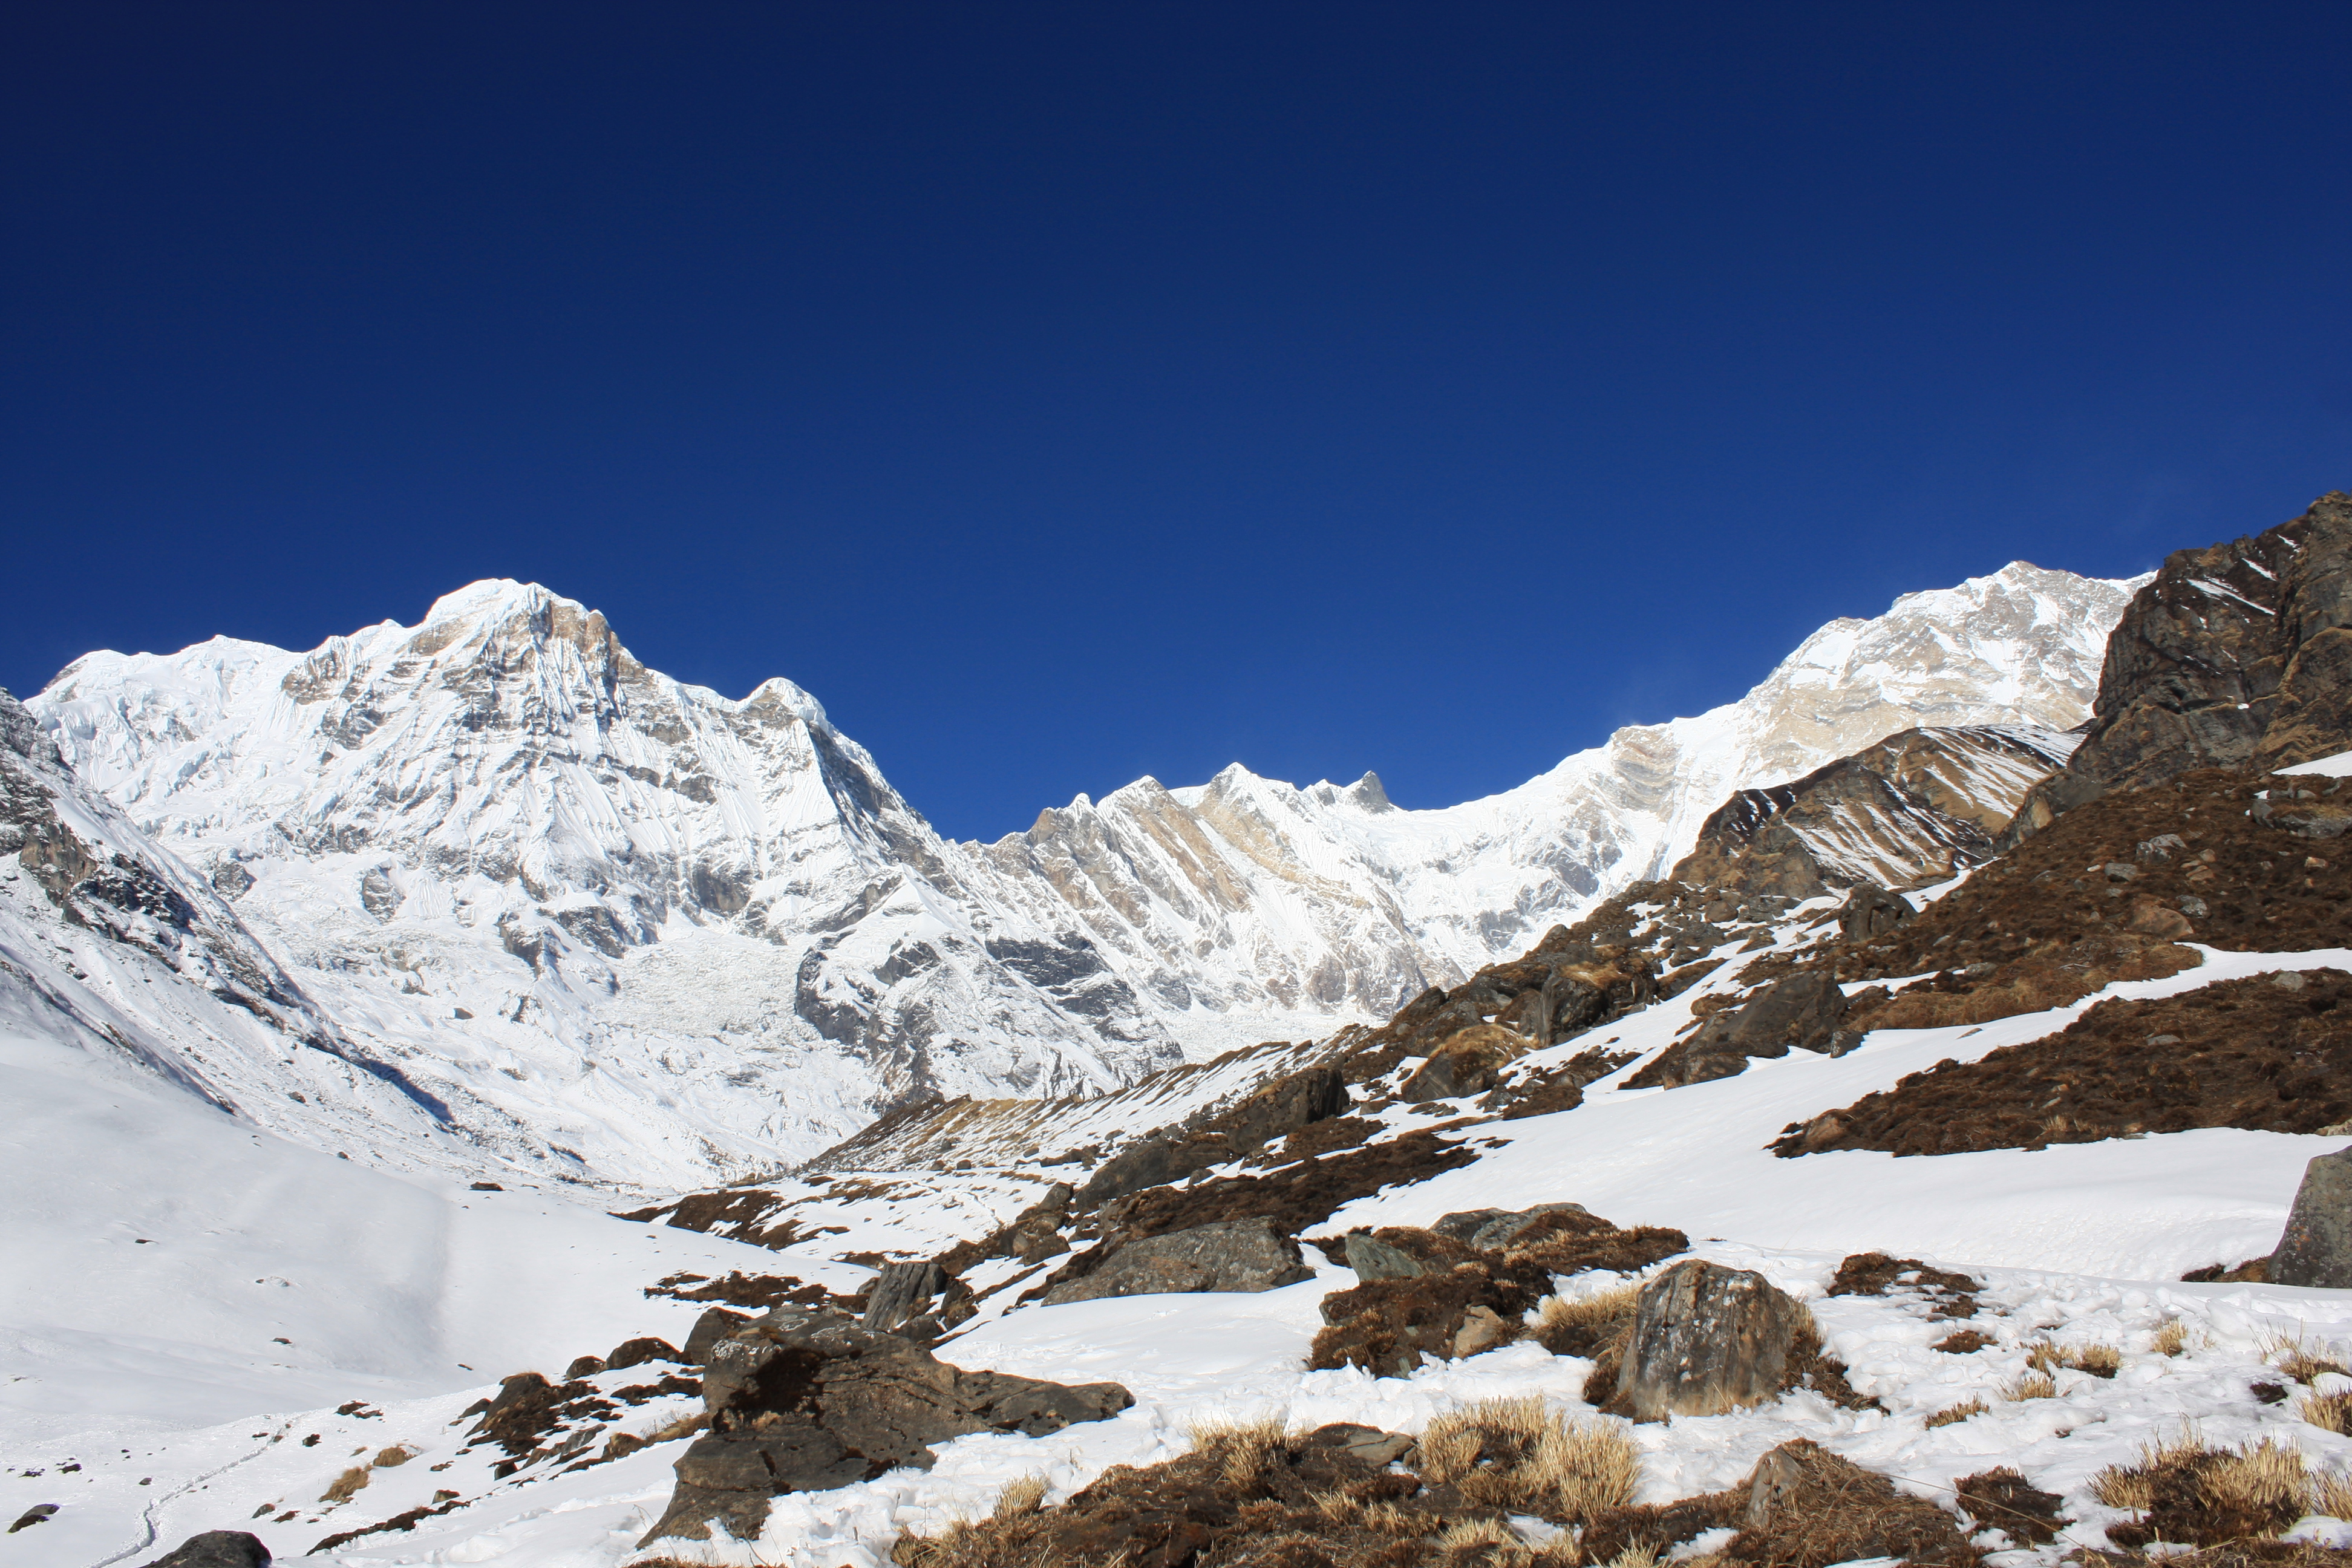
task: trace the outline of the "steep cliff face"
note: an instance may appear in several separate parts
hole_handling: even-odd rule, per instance
[[[1909,730],[1783,785],[1740,791],[1706,820],[1693,852],[1675,866],[1672,880],[1731,893],[1803,899],[1867,882],[1890,889],[1942,879],[1990,856],[1995,837],[2033,785],[2063,767],[2080,736],[2023,726]]]
[[[2112,789],[2141,787],[2201,766],[2284,766],[2342,751],[2352,731],[2352,496],[2330,491],[2301,516],[2259,535],[2173,553],[2126,608],[2108,646],[2087,737],[2064,769],[2029,795],[2009,834],[2010,843],[2046,825],[2053,816]]]

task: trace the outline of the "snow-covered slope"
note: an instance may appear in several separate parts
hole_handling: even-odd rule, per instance
[[[576,1177],[650,1185],[682,1184],[811,1153],[906,1095],[1101,1090],[1175,1057],[1175,1048],[1086,949],[1024,923],[990,921],[959,886],[938,838],[797,687],[773,679],[738,702],[667,679],[634,660],[598,616],[535,586],[486,582],[437,602],[420,626],[375,626],[303,655],[220,638],[168,657],[93,654],[68,668],[36,702],[73,769],[210,879],[347,1033],[444,1099],[459,1124],[509,1158]]]
[[[1660,726],[1627,729],[1515,791],[1441,811],[1399,811],[1374,780],[1300,789],[1230,768],[1204,786],[1169,790],[1151,779],[1043,815],[1031,832],[985,846],[943,842],[799,687],[772,679],[739,701],[668,679],[633,658],[598,614],[533,585],[483,582],[437,602],[418,626],[374,626],[302,654],[221,638],[169,656],[89,654],[28,704],[77,774],[209,882],[352,1047],[444,1103],[454,1126],[498,1157],[575,1179],[675,1189],[806,1157],[898,1104],[935,1093],[986,1098],[1106,1091],[1175,1059],[1385,1013],[1431,983],[1450,984],[1630,881],[1671,866],[1730,789],[1790,778],[1894,731],[1928,723],[2074,725],[2087,710],[2105,637],[2133,587],[2016,564],[1954,589],[1907,595],[1879,619],[1827,626],[1738,703]]]

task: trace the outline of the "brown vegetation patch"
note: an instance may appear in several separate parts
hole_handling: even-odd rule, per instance
[[[1946,1062],[1787,1132],[1770,1147],[1783,1157],[1836,1149],[1872,1149],[1905,1155],[2091,1142],[2111,1137],[2219,1126],[2308,1134],[2352,1115],[2352,975],[2328,968],[2227,981],[2160,1000],[2104,1000],[2057,1035],[1990,1052],[1972,1065]]]
[[[2003,1467],[1963,1478],[1955,1489],[1961,1507],[1980,1525],[2000,1529],[2020,1545],[2044,1546],[2055,1540],[2058,1531],[2074,1521],[2057,1513],[2061,1496],[2032,1488],[2021,1472]]]
[[[2109,1541],[2137,1550],[2157,1541],[2203,1546],[2273,1537],[2310,1511],[2326,1484],[2310,1476],[2299,1450],[2265,1439],[2233,1449],[2209,1448],[2186,1428],[2179,1437],[2145,1446],[2137,1463],[2107,1468],[2093,1479],[2092,1492],[2104,1505],[2141,1514],[2136,1522],[2108,1527]]]
[[[2074,808],[2002,856],[1913,920],[1847,951],[1842,978],[1856,980],[2009,963],[2048,942],[2065,944],[2092,934],[2133,931],[2134,911],[2153,908],[2182,914],[2190,928],[2178,938],[2232,951],[2295,952],[2341,945],[2352,879],[2339,838],[2315,837],[2352,805],[2341,780],[2206,769],[2151,787],[2114,793]],[[2141,927],[2170,924],[2142,916]],[[2110,877],[2111,865],[2129,875]]]
[[[1930,1348],[1939,1352],[1950,1354],[1969,1354],[1995,1342],[1992,1338],[1973,1329],[1965,1329],[1957,1331],[1934,1343]]]
[[[1296,1435],[1271,1422],[1199,1431],[1194,1453],[1152,1467],[1114,1467],[1063,1504],[1002,1510],[991,1518],[952,1525],[940,1535],[902,1537],[891,1556],[903,1568],[1034,1568],[1040,1563],[1122,1563],[1139,1568],[1570,1568],[1580,1560],[1570,1535],[1542,1550],[1528,1547],[1508,1523],[1510,1516],[1531,1514],[1562,1525],[1598,1520],[1632,1496],[1639,1462],[1632,1444],[1612,1426],[1571,1426],[1531,1400],[1496,1402],[1438,1418],[1417,1443],[1364,1426],[1335,1426]],[[1402,1451],[1407,1470],[1388,1468]]]
[[[824,1305],[833,1298],[823,1285],[805,1283],[795,1277],[771,1275],[748,1275],[737,1270],[717,1279],[684,1273],[670,1276],[644,1289],[646,1297],[666,1297],[682,1300],[723,1303],[732,1306],[766,1309],[782,1302],[807,1305]]]
[[[1916,1258],[1897,1258],[1875,1252],[1846,1257],[1824,1293],[1830,1296],[1853,1295],[1886,1296],[1896,1287],[1927,1298],[1935,1303],[1931,1315],[1942,1318],[1971,1318],[1977,1310],[1975,1293],[1984,1289],[1981,1283],[1961,1273],[1937,1269]]]

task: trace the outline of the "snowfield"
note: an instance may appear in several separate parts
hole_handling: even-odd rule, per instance
[[[624,1563],[667,1498],[677,1439],[573,1474],[493,1476],[494,1447],[465,1453],[459,1412],[515,1370],[559,1376],[571,1359],[647,1332],[681,1342],[698,1307],[639,1293],[667,1273],[784,1272],[848,1291],[865,1270],[831,1260],[850,1250],[929,1251],[1017,1212],[1052,1169],[924,1173],[840,1205],[841,1232],[773,1252],[608,1216],[561,1189],[482,1194],[294,1147],[55,1042],[16,1041],[4,1058],[11,1097],[34,1108],[7,1144],[9,1190],[25,1195],[0,1230],[8,1256],[57,1260],[8,1286],[7,1502],[62,1502],[56,1520],[0,1541],[0,1564],[133,1562],[154,1542],[248,1521],[280,1557],[454,1490],[460,1507],[324,1552],[327,1563],[596,1567]],[[2320,1469],[2352,1469],[2352,1444],[2245,1394],[2280,1342],[2352,1342],[2352,1292],[2176,1282],[2184,1268],[2268,1250],[2305,1162],[2345,1140],[2223,1131],[1911,1159],[1853,1152],[1777,1160],[1764,1147],[1784,1126],[1932,1064],[2053,1033],[2104,996],[2155,996],[2272,970],[2352,966],[2347,950],[2272,956],[2206,951],[2204,966],[2162,981],[2120,984],[2071,1006],[1968,1029],[1880,1031],[1845,1057],[1757,1060],[1740,1076],[1672,1090],[1612,1089],[1638,1062],[1591,1089],[1576,1110],[1465,1129],[1479,1162],[1346,1206],[1323,1227],[1424,1222],[1452,1209],[1575,1200],[1618,1222],[1679,1226],[1701,1258],[1759,1270],[1812,1307],[1857,1389],[1888,1408],[1848,1413],[1802,1391],[1765,1408],[1632,1429],[1643,1452],[1643,1497],[1653,1501],[1731,1485],[1769,1447],[1801,1435],[1930,1497],[1993,1463],[2015,1464],[2080,1521],[2042,1562],[2117,1517],[2088,1497],[2089,1478],[2190,1418],[2215,1443],[2266,1433],[2300,1447]],[[1347,1419],[1406,1432],[1475,1399],[1531,1394],[1576,1411],[1589,1363],[1523,1343],[1393,1378],[1303,1368],[1323,1294],[1354,1280],[1309,1254],[1317,1279],[1265,1294],[1150,1296],[988,1312],[939,1349],[953,1363],[1068,1382],[1120,1381],[1138,1399],[1122,1415],[1036,1438],[986,1433],[942,1445],[936,1468],[780,1500],[758,1543],[662,1542],[660,1553],[697,1562],[877,1567],[898,1534],[985,1512],[1009,1480],[1042,1473],[1060,1499],[1113,1463],[1153,1463],[1186,1450],[1194,1423],[1276,1414],[1303,1426]],[[1910,1299],[1821,1295],[1842,1256],[1876,1248],[1979,1278],[1988,1350],[1963,1357],[1928,1348],[1955,1326]],[[2120,1349],[2115,1379],[2061,1369],[2056,1398],[2000,1398],[2039,1340]],[[1685,1026],[1705,985],[1600,1032],[1646,1057]],[[343,1469],[396,1443],[415,1453],[341,1505],[315,1501]],[[623,1426],[649,1434],[699,1403],[673,1397],[635,1409]],[[2151,1341],[2175,1317],[2188,1325],[2188,1351],[2168,1358]],[[1927,1415],[1980,1396],[1987,1413],[1930,1429]],[[1560,1281],[1570,1294],[1615,1282],[1606,1275]],[[643,1367],[595,1380],[613,1387],[649,1374]],[[79,1151],[114,1152],[99,1173]]]

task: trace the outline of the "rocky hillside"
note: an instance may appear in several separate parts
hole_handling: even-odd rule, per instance
[[[2132,599],[2108,645],[2086,737],[2063,773],[2037,789],[2018,817],[2012,838],[2037,830],[2056,816],[2109,789],[2148,784],[2204,765],[2281,767],[2332,753],[2352,720],[2352,496],[2337,490],[2318,498],[2302,516],[2252,537],[2175,552]]]

